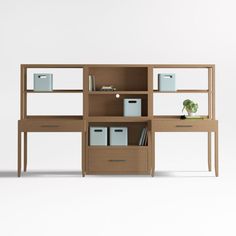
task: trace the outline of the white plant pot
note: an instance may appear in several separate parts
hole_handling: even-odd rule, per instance
[[[188,116],[194,116],[196,114],[190,111],[188,111],[187,110]]]

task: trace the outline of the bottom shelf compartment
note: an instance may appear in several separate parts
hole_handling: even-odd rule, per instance
[[[148,169],[148,147],[128,146],[126,148],[122,147],[89,147],[88,150],[87,166],[88,174],[98,173],[103,174],[122,174],[143,173],[147,173]]]
[[[111,141],[111,128],[115,128],[119,129],[119,127],[122,128],[126,128],[127,130],[127,138],[125,135],[124,139],[127,139],[127,145],[123,144],[120,146],[124,147],[135,147],[135,146],[139,147],[148,146],[148,122],[118,122],[120,123],[114,122],[89,122],[89,130],[88,135],[89,133],[88,140],[88,145],[90,145],[90,147],[93,147],[94,143],[91,146],[91,127],[94,128],[100,128],[101,130],[99,130],[101,135],[96,135],[98,139],[103,139],[103,145],[105,145],[100,147],[119,147],[120,145],[116,145],[113,146],[112,142]],[[103,130],[105,128],[108,130]]]

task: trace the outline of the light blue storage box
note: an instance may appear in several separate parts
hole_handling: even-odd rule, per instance
[[[124,116],[141,116],[141,101],[142,103],[141,99],[137,98],[126,98],[128,99],[124,99]]]
[[[34,91],[40,91],[38,92],[43,91],[41,92],[46,91],[52,91],[53,89],[53,74],[44,73],[40,73],[38,74],[34,74]]]
[[[107,140],[108,142],[107,135],[107,127],[90,127],[90,146],[107,146]]]
[[[127,146],[128,144],[128,128],[126,127],[110,127],[110,145],[113,146]]]
[[[163,74],[158,74],[158,85],[159,91],[165,91],[167,92],[176,91],[176,83],[175,74],[165,73]]]

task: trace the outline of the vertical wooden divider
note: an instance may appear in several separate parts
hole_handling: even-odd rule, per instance
[[[84,66],[83,69],[83,114],[84,126],[84,130],[82,134],[82,176],[84,177],[86,173],[87,169],[87,165],[88,157],[87,158],[88,152],[88,106],[89,102],[88,89],[88,76],[89,72],[88,70],[88,66]]]
[[[155,157],[154,148],[155,144],[153,138],[152,122],[153,118],[153,66],[148,65],[148,74],[147,78],[148,86],[148,116],[149,120],[148,139],[149,140],[148,145],[148,165],[151,175],[154,176],[155,170]]]

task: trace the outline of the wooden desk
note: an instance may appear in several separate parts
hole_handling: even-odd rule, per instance
[[[189,120],[171,119],[167,120],[157,119],[153,119],[152,126],[152,132],[207,132],[208,134],[208,170],[211,171],[211,135],[212,131],[214,134],[214,138],[215,158],[215,175],[217,176],[219,175],[218,158],[218,121],[216,120],[212,120],[208,119],[204,120]],[[153,137],[154,139],[154,134]]]
[[[37,116],[35,117],[30,117],[26,119],[20,120],[18,120],[18,177],[22,176],[21,175],[21,151],[22,153],[21,146],[22,141],[21,138],[22,131],[24,134],[23,148],[24,152],[24,172],[26,172],[27,168],[27,133],[30,132],[82,132],[82,143],[83,141],[82,150],[82,166],[84,162],[83,160],[85,155],[84,154],[84,149],[85,135],[86,127],[85,122],[84,120],[77,117],[70,117],[72,118],[64,117],[43,117]]]

